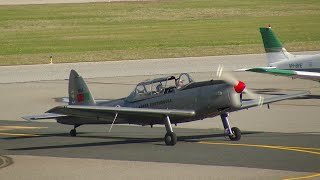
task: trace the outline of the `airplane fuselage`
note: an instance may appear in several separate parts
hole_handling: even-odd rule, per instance
[[[155,94],[143,99],[133,99],[129,97],[106,102],[101,102],[97,104],[98,106],[119,107],[149,108],[164,109],[194,110],[197,114],[193,117],[186,118],[184,117],[172,117],[171,122],[175,124],[178,123],[188,122],[215,116],[221,114],[222,111],[232,108],[236,108],[241,106],[240,95],[234,91],[233,87],[223,81],[211,80],[212,81],[196,82],[192,83],[188,86],[182,89],[173,89],[169,92],[161,94]],[[97,114],[95,119],[72,117],[58,119],[58,123],[69,124],[110,124],[114,120],[110,116],[106,117],[102,114]],[[115,123],[120,124],[124,123],[144,125],[163,124],[163,118],[157,118],[145,116],[145,115],[140,118],[132,118],[122,117],[119,115]]]
[[[315,54],[317,55],[301,55],[295,56],[291,58],[288,60],[284,60],[280,61],[270,64],[271,67],[276,67],[277,69],[294,70],[299,71],[316,72],[320,72],[320,54]]]

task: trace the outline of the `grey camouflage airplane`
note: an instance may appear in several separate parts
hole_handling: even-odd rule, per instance
[[[309,92],[302,92],[289,95],[278,95],[269,97],[262,100],[262,98],[245,101],[242,101],[242,92],[250,93],[243,82],[236,80],[211,80],[199,82],[193,81],[189,74],[185,73],[180,74],[178,78],[174,76],[168,76],[139,83],[128,97],[110,101],[104,100],[96,101],[93,97],[84,80],[75,70],[71,70],[69,80],[69,104],[55,107],[49,110],[45,114],[39,115],[22,117],[28,120],[55,119],[60,123],[75,126],[70,132],[70,136],[77,136],[76,128],[82,125],[89,124],[111,124],[111,129],[113,124],[128,124],[147,125],[164,124],[167,132],[164,139],[166,145],[175,145],[177,141],[177,137],[172,128],[172,124],[182,123],[199,120],[220,115],[225,132],[231,140],[238,141],[241,137],[241,131],[236,127],[231,128],[228,120],[229,112],[232,112],[257,106],[300,96],[307,95]],[[221,75],[222,69],[217,73]]]

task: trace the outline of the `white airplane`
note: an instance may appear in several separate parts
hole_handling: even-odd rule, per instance
[[[270,26],[266,28],[260,28],[260,31],[262,38],[268,62],[268,67],[263,67],[243,69],[235,70],[238,71],[247,71],[252,72],[269,74],[289,77],[295,79],[293,78],[297,78],[311,80],[320,82],[320,54],[312,55],[294,55],[290,53],[284,48],[279,40],[275,34],[272,30]]]

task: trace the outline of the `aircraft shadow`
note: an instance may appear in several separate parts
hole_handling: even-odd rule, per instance
[[[106,139],[112,139],[116,141],[101,142],[85,143],[74,144],[62,145],[43,146],[33,147],[17,148],[7,149],[5,150],[13,151],[17,151],[36,150],[55,149],[70,148],[89,147],[104,146],[117,145],[130,144],[134,144],[149,143],[160,142],[156,145],[163,145],[159,143],[161,142],[164,146],[163,137],[155,138],[136,138],[113,136],[78,136],[81,137],[85,138]],[[200,139],[211,138],[224,137],[224,134],[203,134],[201,135],[194,135],[178,136],[178,141],[180,141],[191,142],[200,141]],[[33,138],[37,138],[53,136],[62,136],[62,134],[52,134],[50,135],[45,135],[37,137],[31,137]],[[245,135],[262,133],[264,132],[243,132],[242,135]],[[66,136],[66,134],[63,135]]]

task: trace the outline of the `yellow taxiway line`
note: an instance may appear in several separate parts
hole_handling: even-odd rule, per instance
[[[0,126],[0,131],[14,130],[17,129],[37,129],[48,128],[46,127],[38,127],[24,126]]]
[[[26,134],[18,133],[14,133],[2,132],[5,131],[17,130],[34,129],[39,129],[48,128],[46,127],[39,127],[23,126],[0,126],[0,131],[3,131],[1,132],[0,133],[0,135],[11,136],[21,136],[28,137],[26,136],[36,137],[41,135],[31,134]]]
[[[294,178],[290,178],[284,179],[282,180],[297,180],[308,179],[318,177],[320,177],[320,173],[319,173],[317,174],[316,174],[305,176],[298,177]]]
[[[251,147],[266,148],[273,149],[284,150],[300,152],[313,154],[320,155],[320,152],[317,152],[308,150],[313,148],[296,147],[278,146],[266,145],[248,144],[234,144],[230,143],[216,142],[212,142],[200,141],[196,143],[203,144],[219,145],[234,146],[240,146]],[[315,147],[314,149],[316,149]],[[319,150],[318,148],[317,150]]]
[[[320,155],[320,152],[316,152],[316,151],[320,151],[320,148],[311,148],[299,147],[281,146],[266,145],[250,144],[236,144],[232,143],[216,142],[202,141],[196,142],[200,144],[214,145],[218,145],[233,146],[251,147],[264,148],[275,149],[288,151],[292,151],[306,153],[318,155]],[[308,179],[318,177],[320,177],[320,173],[316,173],[316,174],[292,178],[287,178],[282,180],[295,180]]]
[[[27,137],[28,136],[37,137],[41,135],[31,134],[25,134],[11,133],[0,133],[0,135],[11,136],[23,136]]]

